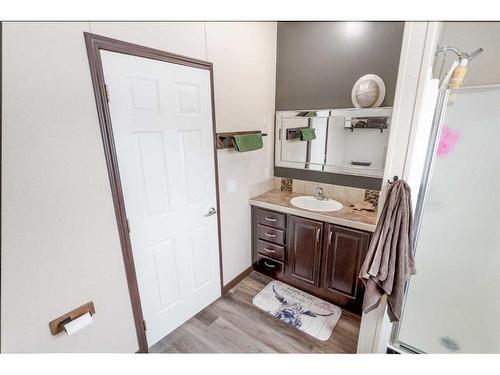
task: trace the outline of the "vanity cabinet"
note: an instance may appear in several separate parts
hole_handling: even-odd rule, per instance
[[[360,311],[362,306],[362,299],[364,288],[362,281],[358,277],[360,268],[366,255],[369,244],[370,234],[366,232],[354,229],[339,226],[331,224],[325,224],[325,232],[323,248],[322,271],[321,294],[336,304],[343,306],[350,307],[354,310]]]
[[[289,238],[287,250],[285,273],[286,278],[294,281],[299,285],[319,287],[320,279],[321,252],[322,246],[322,241],[323,223],[295,216],[290,216],[289,221]]]
[[[368,249],[371,233],[294,215],[286,214],[252,206],[252,243],[254,268],[263,273],[354,312],[361,313],[364,287],[358,276],[360,268]]]

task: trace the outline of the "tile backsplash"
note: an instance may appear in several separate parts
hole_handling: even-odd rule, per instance
[[[273,185],[274,189],[279,189],[283,191],[286,191],[309,195],[314,195],[315,189],[319,186],[323,189],[324,195],[330,198],[352,203],[363,201],[367,201],[377,206],[380,191],[374,190],[364,189],[320,183],[287,178],[274,177]]]
[[[290,192],[294,190],[292,190],[293,183],[293,179],[289,178],[281,178],[280,181],[280,187],[282,191],[286,191]]]
[[[376,206],[378,205],[379,195],[380,195],[380,191],[367,189],[365,192],[365,195],[364,200],[373,204]]]

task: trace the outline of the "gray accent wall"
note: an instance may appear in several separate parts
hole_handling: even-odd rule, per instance
[[[278,22],[277,76],[276,95],[276,110],[320,109],[325,108],[352,108],[351,91],[354,84],[364,74],[377,74],[384,80],[386,87],[386,96],[382,106],[389,106],[393,105],[404,26],[404,22]]]

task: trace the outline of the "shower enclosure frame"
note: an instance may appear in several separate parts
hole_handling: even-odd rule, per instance
[[[440,136],[446,112],[446,106],[450,93],[479,92],[500,89],[500,84],[491,84],[489,85],[482,85],[468,86],[452,90],[445,88],[439,89],[437,100],[430,133],[428,147],[425,158],[424,166],[420,183],[420,187],[415,210],[413,224],[413,251],[415,255],[424,209],[428,195],[428,191],[436,157],[436,150]],[[426,353],[406,343],[399,341],[399,335],[401,323],[396,321],[392,326],[391,333],[388,345],[388,349],[394,350],[399,353],[416,354],[424,354]],[[408,281],[405,287],[401,320],[404,319],[404,314],[409,285]]]

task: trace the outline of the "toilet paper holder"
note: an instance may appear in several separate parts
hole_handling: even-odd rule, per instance
[[[52,335],[56,335],[64,331],[64,325],[81,316],[89,312],[92,317],[95,313],[94,303],[91,301],[49,322],[50,331]]]

